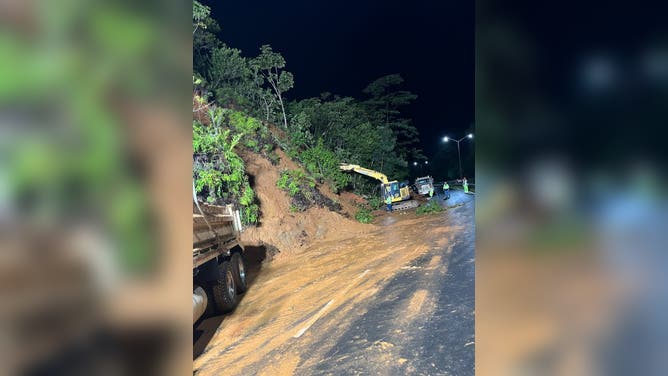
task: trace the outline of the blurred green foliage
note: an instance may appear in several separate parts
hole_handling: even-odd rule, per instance
[[[13,203],[23,220],[60,226],[94,223],[112,240],[115,258],[122,270],[129,273],[142,272],[149,269],[154,259],[157,240],[150,221],[151,213],[143,178],[136,173],[125,142],[129,130],[120,110],[129,101],[167,99],[180,80],[170,80],[174,84],[165,90],[163,75],[178,76],[188,70],[189,66],[178,67],[178,44],[163,49],[178,29],[163,28],[156,20],[155,15],[126,4],[73,0],[65,2],[15,2],[2,10],[21,9],[22,18],[2,17],[3,29],[0,35],[0,94],[3,118],[10,119],[2,143],[3,155],[0,172],[7,184],[7,197],[1,198]]]

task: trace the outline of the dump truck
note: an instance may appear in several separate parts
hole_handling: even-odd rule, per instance
[[[421,195],[425,196],[429,195],[429,192],[434,189],[434,179],[430,176],[423,176],[425,177],[420,177],[415,180],[415,182],[414,186],[417,193]]]
[[[396,180],[390,181],[389,180],[386,175],[380,172],[366,168],[353,164],[347,164],[343,163],[338,167],[344,171],[353,171],[376,179],[380,181],[381,195],[384,201],[390,195],[393,204],[392,209],[393,211],[402,210],[407,210],[413,208],[415,208],[420,204],[416,201],[411,199],[410,190],[407,183],[401,183]]]
[[[232,205],[222,206],[199,204],[195,198],[193,208],[193,324],[207,312],[215,312],[224,313],[232,311],[238,303],[239,295],[245,292],[247,287],[246,272],[244,257],[244,249],[238,240],[238,236],[242,230],[242,224],[239,212]]]

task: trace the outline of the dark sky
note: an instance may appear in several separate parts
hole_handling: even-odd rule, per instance
[[[241,49],[246,56],[255,56],[262,44],[269,44],[286,58],[288,70],[295,75],[295,86],[288,94],[290,100],[316,96],[326,91],[343,96],[362,97],[361,90],[374,79],[387,74],[400,73],[405,80],[405,88],[417,94],[419,99],[406,112],[420,132],[422,145],[429,158],[440,146],[440,139],[445,133],[453,137],[462,136],[474,120],[474,1],[430,0],[401,1],[395,0],[321,1],[313,0],[279,1],[254,0],[236,1],[213,0],[203,2],[212,7],[213,16],[221,26],[221,39],[232,47]]]

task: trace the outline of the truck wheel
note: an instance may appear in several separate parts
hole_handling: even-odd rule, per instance
[[[216,283],[212,287],[213,294],[216,307],[221,313],[231,312],[235,307],[237,303],[236,287],[232,268],[229,262],[225,261],[219,265],[219,277]]]
[[[247,288],[247,283],[245,265],[244,259],[240,253],[233,253],[231,260],[231,265],[233,270],[233,274],[235,281],[237,293],[244,293]]]

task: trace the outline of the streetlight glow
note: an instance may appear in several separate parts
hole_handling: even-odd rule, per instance
[[[414,162],[413,165],[416,166],[417,166],[417,162]]]
[[[457,144],[457,149],[458,157],[459,167],[460,179],[462,176],[461,157],[460,146],[460,142],[467,138],[469,139],[473,139],[473,133],[470,133],[465,136],[459,139],[452,139],[452,141],[456,142]],[[447,142],[451,140],[449,138],[450,137],[447,136],[443,137],[443,142]]]
[[[425,161],[425,164],[428,164],[428,161]]]

